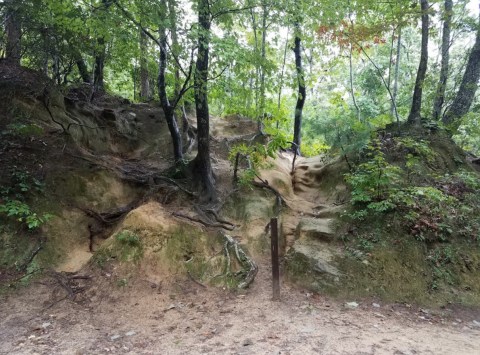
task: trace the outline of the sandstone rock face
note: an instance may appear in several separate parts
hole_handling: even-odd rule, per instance
[[[324,218],[320,219],[316,218],[302,218],[297,227],[296,233],[297,239],[308,237],[315,239],[321,240],[325,242],[331,242],[334,238],[334,234],[332,229],[333,219],[329,218]]]
[[[289,253],[297,254],[297,256],[301,256],[309,262],[312,266],[314,272],[320,274],[317,276],[326,276],[330,278],[337,279],[342,276],[335,263],[336,258],[339,254],[338,248],[315,238],[308,236],[304,236],[295,242]]]

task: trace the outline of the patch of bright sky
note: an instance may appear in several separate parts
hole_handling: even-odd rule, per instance
[[[473,15],[478,15],[479,11],[479,6],[478,1],[474,0],[475,1],[469,1],[468,5],[467,3],[467,8],[469,12]]]

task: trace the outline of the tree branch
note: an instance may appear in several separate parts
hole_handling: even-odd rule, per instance
[[[135,25],[141,29],[143,33],[144,33],[160,47],[162,47],[160,40],[156,38],[138,21],[124,8],[118,3],[118,0],[112,0],[113,2],[119,10],[123,13],[125,17]],[[171,54],[179,68],[182,73],[186,76],[187,76],[187,74],[180,63],[176,55],[172,52],[170,47],[167,42],[167,47],[169,47]]]

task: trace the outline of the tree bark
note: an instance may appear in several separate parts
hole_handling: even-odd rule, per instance
[[[214,183],[214,178],[211,165],[210,157],[209,134],[209,117],[208,94],[208,84],[207,84],[209,65],[209,51],[211,18],[211,14],[208,0],[199,0],[198,5],[198,20],[199,28],[197,57],[195,71],[195,101],[197,121],[197,128],[198,150],[197,155],[193,162],[193,170],[198,176],[202,201],[207,202],[213,201],[217,198]]]
[[[169,22],[171,34],[172,43],[171,50],[173,55],[178,59],[180,52],[180,46],[178,36],[177,23],[176,0],[168,0],[168,4]],[[174,96],[177,97],[180,93],[181,88],[180,75],[180,71],[179,64],[174,60],[174,76],[175,80],[174,85]]]
[[[6,59],[12,64],[20,66],[21,52],[21,26],[20,17],[18,11],[19,5],[14,3],[18,2],[15,0],[10,0],[5,3],[6,9],[5,27],[6,33]]]
[[[147,59],[148,55],[148,40],[146,35],[141,28],[140,31],[140,89],[140,101],[146,101],[150,100],[151,96],[148,68],[148,63]]]
[[[467,114],[472,104],[477,90],[480,77],[480,15],[479,17],[479,27],[477,31],[475,43],[470,53],[466,68],[463,77],[461,84],[452,104],[443,117],[443,123],[450,126],[451,124],[458,125],[458,122],[461,117]]]
[[[266,42],[267,24],[268,10],[267,5],[265,0],[262,0],[262,27],[261,48],[260,79],[260,104],[259,129],[260,134],[264,130],[262,129],[265,110],[265,72],[266,50]]]
[[[451,24],[453,12],[453,0],[445,0],[444,9],[444,18],[442,40],[442,45],[441,49],[442,55],[440,76],[436,94],[433,109],[433,120],[439,120],[444,102],[445,96],[446,85],[448,77],[449,67],[449,56],[450,42]]]
[[[252,80],[250,85],[251,91],[253,91],[255,95],[255,116],[258,121],[257,126],[259,133],[261,130],[261,119],[259,109],[259,86],[261,66],[258,59],[259,45],[258,40],[256,16],[255,8],[251,8],[250,13],[252,21],[252,30],[254,38],[255,71],[254,84]],[[254,90],[252,90],[252,85],[254,86]]]
[[[86,83],[91,83],[91,77],[86,64],[79,52],[76,56],[76,64],[83,82]]]
[[[305,103],[306,97],[306,90],[305,83],[304,72],[302,64],[301,49],[301,31],[299,21],[294,24],[295,39],[294,37],[294,45],[295,63],[297,76],[298,86],[298,94],[297,101],[295,109],[294,132],[293,144],[292,145],[292,150],[295,150],[300,155],[301,139],[301,131],[303,108]]]
[[[105,43],[103,38],[99,38],[97,41],[99,50],[95,58],[94,81],[94,91],[95,93],[104,91],[104,69],[106,52]]]
[[[421,18],[422,26],[421,55],[413,95],[412,104],[408,120],[409,123],[419,125],[421,122],[421,111],[423,91],[423,86],[426,74],[428,62],[428,50],[429,28],[429,14],[428,16],[429,5],[428,0],[420,0],[422,14]]]
[[[173,153],[175,162],[179,162],[183,158],[182,141],[175,116],[175,107],[172,106],[169,101],[166,90],[166,75],[165,75],[167,64],[167,38],[165,24],[165,12],[162,10],[162,17],[159,31],[160,37],[159,41],[160,45],[160,57],[159,66],[158,87],[160,103],[164,112],[165,116],[172,140],[173,146]],[[166,10],[166,6],[163,6],[163,10]]]
[[[281,104],[281,99],[283,88],[284,76],[286,64],[286,60],[289,41],[289,32],[290,28],[288,26],[286,37],[284,50],[283,57],[282,68],[280,77],[280,81],[278,93],[277,104],[277,108],[278,112],[276,116],[279,116],[280,112]],[[276,127],[278,130],[279,124],[279,117],[277,117],[276,120]]]
[[[391,106],[391,115],[397,117],[397,122],[398,120],[398,115],[396,111],[396,101],[398,92],[399,70],[400,63],[401,57],[401,38],[402,28],[400,27],[399,26],[397,42],[396,57],[395,68],[394,79],[393,92]]]
[[[104,36],[97,39],[97,46],[95,58],[94,78],[93,83],[93,93],[92,98],[96,93],[105,91],[104,78],[104,71],[106,55],[106,45]],[[105,19],[108,11],[112,3],[108,0],[102,0],[103,7],[100,13],[101,18]]]
[[[353,44],[350,44],[349,53],[349,74],[350,88],[352,100],[357,113],[357,118],[361,123],[361,112],[356,100],[353,83],[353,66],[352,62],[353,50]]]

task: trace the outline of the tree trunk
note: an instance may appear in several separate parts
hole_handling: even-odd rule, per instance
[[[279,126],[279,119],[281,104],[281,98],[283,89],[284,75],[286,65],[286,61],[287,53],[289,42],[289,32],[290,28],[288,26],[287,30],[285,44],[283,56],[282,68],[280,77],[280,81],[278,93],[277,106],[278,114],[277,112],[276,124],[277,130]]]
[[[166,90],[166,75],[165,75],[167,64],[167,38],[165,24],[165,12],[162,10],[162,17],[159,31],[160,37],[159,41],[160,43],[160,55],[159,68],[158,85],[159,97],[162,108],[163,109],[172,140],[173,146],[173,153],[175,162],[179,162],[183,158],[182,143],[181,137],[175,117],[175,108],[170,104]],[[163,6],[163,10],[167,10],[165,6]]]
[[[151,96],[148,68],[148,63],[147,59],[148,55],[148,46],[147,37],[141,28],[140,31],[140,89],[140,101],[146,101],[150,100]]]
[[[180,51],[180,47],[177,30],[177,19],[176,4],[176,0],[168,0],[169,26],[171,34],[172,44],[171,48],[172,54],[177,60],[174,61],[174,76],[175,80],[174,85],[174,97],[178,97],[180,93],[181,88],[180,75],[180,70],[179,65],[177,61],[179,57]]]
[[[357,113],[357,118],[361,123],[361,114],[360,109],[357,103],[354,91],[353,80],[353,66],[352,62],[353,50],[353,44],[350,44],[349,53],[349,73],[350,89],[353,102],[355,108]]]
[[[198,174],[202,201],[209,202],[215,200],[217,196],[214,185],[214,180],[210,158],[209,135],[209,118],[208,95],[208,87],[207,83],[209,64],[209,48],[210,38],[211,16],[208,0],[199,0],[198,5],[198,17],[199,21],[198,46],[197,58],[195,72],[195,100],[197,123],[198,152],[196,157],[193,162],[193,171]]]
[[[99,51],[95,57],[94,81],[94,91],[95,93],[104,91],[104,76],[105,54],[106,50],[104,40],[102,37],[97,40],[98,43]]]
[[[76,64],[83,82],[86,83],[91,83],[91,78],[86,64],[80,53],[77,53],[76,56]]]
[[[251,85],[250,84],[251,90],[255,95],[255,116],[258,121],[257,123],[258,131],[261,132],[261,121],[259,109],[259,94],[260,68],[260,64],[258,58],[259,47],[257,29],[256,15],[255,8],[251,8],[250,13],[252,21],[252,28],[254,39],[254,58],[255,70],[254,85]],[[255,86],[253,91],[251,86]],[[251,80],[251,84],[254,82]]]
[[[423,86],[426,74],[428,62],[428,49],[429,27],[429,17],[428,13],[429,9],[429,5],[428,0],[420,0],[422,14],[421,18],[422,26],[421,55],[414,90],[411,109],[408,119],[408,123],[419,125],[421,122],[421,110],[422,102]]]
[[[265,0],[262,0],[262,11],[263,9],[262,18],[262,27],[261,50],[260,76],[260,107],[259,128],[259,132],[262,132],[263,121],[265,112],[265,72],[266,50],[266,42],[267,24],[268,10],[267,5]]]
[[[480,26],[477,31],[475,43],[469,55],[468,61],[461,84],[452,104],[443,117],[443,121],[445,125],[458,124],[459,119],[466,114],[467,114],[473,102],[477,90],[480,77]],[[480,15],[479,17],[479,27],[480,25]]]
[[[294,25],[295,31],[294,45],[295,63],[297,76],[298,86],[298,94],[297,101],[295,109],[294,132],[293,144],[292,145],[292,150],[295,150],[300,155],[301,139],[301,131],[303,108],[305,103],[306,97],[306,90],[305,83],[304,72],[302,64],[301,49],[301,34],[300,25],[297,21]]]
[[[94,77],[93,87],[93,91],[92,98],[96,93],[105,91],[104,78],[104,71],[106,55],[106,46],[104,37],[99,37],[97,40],[97,45],[95,58]],[[103,7],[100,14],[104,19],[107,15],[108,10],[112,3],[108,0],[102,0]]]
[[[436,94],[433,109],[433,120],[439,120],[444,102],[445,96],[446,85],[448,77],[449,65],[450,31],[451,33],[451,23],[453,12],[452,13],[453,5],[453,0],[445,0],[444,9],[444,18],[442,40],[442,46],[441,50],[442,54],[441,67],[440,76]]]
[[[398,115],[396,111],[396,101],[398,92],[399,70],[400,63],[401,57],[401,35],[402,29],[400,26],[399,29],[397,41],[396,57],[395,68],[394,79],[393,92],[391,106],[391,115],[393,116],[397,116],[398,119]]]
[[[12,64],[20,66],[21,52],[21,26],[20,17],[18,13],[18,9],[19,5],[15,5],[16,0],[10,0],[5,3],[6,9],[5,27],[6,33],[6,59]]]

